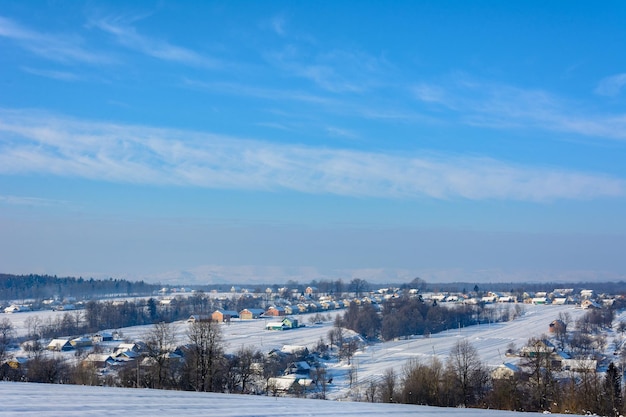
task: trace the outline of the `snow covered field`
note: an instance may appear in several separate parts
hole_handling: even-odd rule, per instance
[[[370,380],[379,378],[392,367],[399,376],[407,361],[414,359],[429,359],[434,355],[445,361],[451,348],[459,339],[466,338],[478,351],[483,361],[491,368],[515,358],[505,358],[504,354],[509,344],[513,343],[518,348],[524,345],[530,337],[547,334],[550,322],[558,317],[559,313],[569,313],[574,322],[585,312],[572,306],[540,305],[523,305],[523,313],[521,317],[511,322],[474,326],[431,335],[427,338],[416,336],[412,338],[370,345],[355,354],[350,365],[347,361],[327,363],[327,372],[334,382],[328,386],[327,398],[332,399],[358,398]],[[243,347],[251,347],[267,353],[273,349],[280,349],[285,345],[299,345],[311,348],[322,338],[326,339],[333,325],[332,320],[319,324],[309,324],[307,315],[296,316],[307,327],[285,331],[265,331],[265,320],[235,320],[222,325],[227,352],[234,352]],[[14,322],[19,334],[25,334],[26,318],[39,314],[43,322],[61,312],[26,312],[22,313],[4,315]],[[125,339],[141,340],[152,326],[137,326],[120,329]],[[183,321],[172,324],[181,343],[185,343],[188,324]],[[356,386],[349,387],[347,375],[352,366],[356,372]],[[343,314],[342,310],[331,314]]]
[[[134,389],[61,385],[0,382],[0,397],[2,401],[0,408],[0,416],[13,417],[68,417],[101,416],[108,415],[130,417],[210,416],[217,417],[301,417],[308,416],[323,417],[327,416],[342,417],[390,416],[397,417],[418,415],[425,417],[511,417],[520,413],[490,410],[428,407],[411,405],[349,402],[241,395]]]

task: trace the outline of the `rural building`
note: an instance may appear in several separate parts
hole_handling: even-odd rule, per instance
[[[105,354],[100,354],[92,353],[85,358],[82,363],[83,366],[93,366],[97,368],[103,368],[107,366],[114,365],[115,361],[111,355]]]
[[[30,311],[30,307],[23,305],[12,305],[8,307],[7,306],[4,310],[4,313],[15,313],[19,312]]]
[[[71,344],[74,348],[78,348],[92,346],[93,342],[92,338],[90,337],[82,336],[84,337],[79,337],[71,340],[70,342]]]
[[[584,309],[601,309],[601,305],[591,300],[587,299],[586,299],[582,301],[581,306]]]
[[[551,333],[562,334],[566,332],[566,327],[567,327],[566,323],[561,320],[556,320],[552,321],[549,325],[549,332]]]
[[[210,320],[213,318],[209,315],[200,315],[196,314],[190,316],[187,321],[188,323],[192,323],[206,321]]]
[[[264,309],[251,308],[249,309],[243,309],[243,310],[239,312],[239,318],[242,320],[249,320],[256,319],[260,317],[264,314]]]
[[[48,344],[47,349],[53,351],[68,351],[73,349],[73,347],[69,339],[54,339]]]
[[[286,315],[285,310],[283,307],[275,306],[271,306],[265,311],[264,315],[267,316],[273,317],[284,316]]]
[[[213,321],[221,323],[222,322],[227,322],[231,320],[233,318],[238,318],[239,316],[237,312],[228,310],[219,309],[214,312],[213,312],[211,317]]]
[[[511,379],[522,373],[519,367],[511,363],[503,363],[492,371],[491,375],[494,380]]]
[[[285,317],[282,321],[278,322],[270,322],[266,324],[266,330],[287,330],[297,328],[299,327],[298,320],[293,318]]]

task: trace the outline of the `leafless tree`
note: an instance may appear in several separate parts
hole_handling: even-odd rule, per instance
[[[4,361],[7,356],[8,349],[12,341],[15,334],[15,330],[11,320],[7,318],[3,318],[0,322],[0,363]]]
[[[475,347],[465,339],[456,343],[451,350],[449,358],[449,366],[451,373],[455,376],[456,382],[460,397],[460,403],[465,406],[471,405],[481,394],[486,383],[487,373]]]
[[[530,410],[539,411],[548,411],[555,397],[557,385],[555,380],[551,357],[552,351],[546,344],[546,337],[530,338],[526,345],[529,353],[524,359],[521,364],[528,379],[526,384],[529,397],[526,402]]]
[[[221,329],[219,324],[210,320],[205,321],[198,321],[190,324],[187,334],[189,345],[189,356],[187,360],[187,366],[190,376],[190,383],[193,389],[197,391],[220,391],[221,389],[218,379],[223,358],[223,339]]]
[[[396,393],[397,377],[395,372],[393,368],[389,368],[384,372],[382,381],[380,383],[380,390],[381,402],[386,403],[390,403],[397,402]]]
[[[146,345],[146,356],[149,360],[147,365],[152,366],[154,378],[151,379],[150,387],[155,388],[163,388],[165,382],[169,375],[169,371],[170,359],[169,354],[175,349],[175,334],[172,325],[164,322],[154,324],[151,330],[143,337]]]

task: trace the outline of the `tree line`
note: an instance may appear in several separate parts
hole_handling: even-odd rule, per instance
[[[589,414],[607,416],[621,416],[626,410],[623,400],[622,369],[611,361],[604,375],[593,370],[561,373],[557,378],[557,371],[549,353],[540,353],[523,358],[518,366],[506,377],[492,378],[486,366],[480,360],[476,348],[466,340],[461,340],[453,347],[446,363],[434,357],[427,360],[415,360],[408,362],[399,375],[391,368],[378,380],[368,381],[364,388],[365,400],[375,402],[387,402],[450,407],[469,407],[534,412],[539,411],[568,414]],[[535,347],[543,342],[542,338],[530,338],[526,346]]]
[[[147,295],[161,288],[156,284],[149,284],[143,281],[131,281],[120,279],[103,279],[64,277],[32,274],[24,275],[0,274],[0,300],[41,300],[56,297],[74,297],[80,299],[100,296],[127,295]]]
[[[425,302],[419,297],[415,297],[404,294],[384,301],[380,307],[367,302],[361,303],[352,302],[343,316],[339,318],[338,325],[354,330],[368,340],[381,340],[386,341],[412,335],[427,335],[450,329],[454,329],[484,323],[491,323],[512,320],[521,313],[521,307],[517,305],[502,304],[495,307],[487,307],[483,304],[470,305],[462,304],[444,307],[434,302]]]
[[[141,342],[137,342],[138,349],[136,359],[119,364],[103,373],[101,364],[89,360],[90,356],[86,351],[77,350],[74,357],[51,355],[41,347],[30,351],[28,360],[24,365],[12,366],[7,361],[0,366],[0,380],[46,383],[116,386],[121,387],[166,389],[207,392],[238,393],[270,393],[274,389],[269,384],[270,377],[281,376],[290,363],[307,359],[308,351],[297,353],[272,352],[265,354],[252,347],[243,346],[232,354],[225,353],[225,344],[219,323],[208,320],[189,323],[185,333],[185,340],[179,342],[175,325],[163,322],[156,323],[143,336]],[[102,348],[96,347],[92,353],[102,353]],[[11,337],[10,321],[8,327],[6,336]],[[4,340],[0,331],[0,343]]]

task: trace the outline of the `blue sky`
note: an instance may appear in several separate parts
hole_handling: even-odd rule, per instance
[[[429,281],[467,280],[476,282],[527,279],[622,279],[626,274],[626,72],[626,5],[622,2],[400,2],[273,2],[154,2],[0,1],[0,264],[3,272],[140,278],[158,280],[190,278],[203,282],[231,279],[268,280],[363,277],[373,281],[422,277]]]

